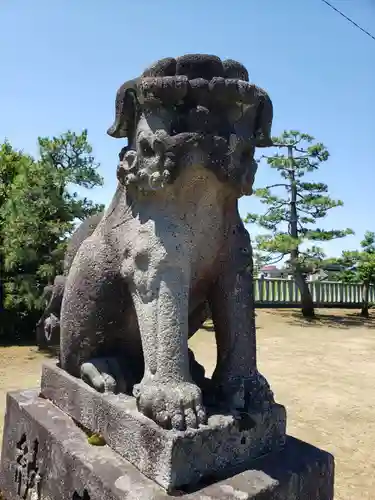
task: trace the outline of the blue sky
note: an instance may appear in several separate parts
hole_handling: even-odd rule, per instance
[[[375,170],[373,141],[375,134],[375,42],[331,10],[320,0],[192,0],[181,2],[174,0],[103,1],[95,0],[2,0],[0,4],[0,39],[2,71],[0,81],[0,139],[7,137],[14,146],[36,155],[37,135],[57,135],[69,129],[77,131],[87,128],[105,183],[105,187],[91,193],[96,200],[108,203],[115,189],[117,155],[123,143],[106,135],[106,130],[113,122],[115,93],[121,83],[136,76],[150,63],[159,58],[197,52],[212,53],[224,58],[235,58],[246,65],[252,81],[266,89],[273,100],[275,113],[273,133],[278,134],[284,129],[295,129],[310,133],[325,144],[332,156],[315,178],[329,184],[331,196],[344,200],[345,207],[333,210],[324,224],[328,228],[352,227],[357,235],[325,245],[328,253],[337,254],[344,248],[356,247],[366,229],[375,230]],[[332,0],[333,4],[370,31],[375,31],[375,0]],[[274,180],[273,173],[263,164],[258,171],[256,186],[260,187]],[[259,205],[251,196],[240,200],[241,215],[258,209]]]

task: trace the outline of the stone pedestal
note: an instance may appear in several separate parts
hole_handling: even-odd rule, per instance
[[[236,420],[230,415],[211,415],[207,425],[197,429],[192,429],[182,432],[163,429],[137,410],[134,398],[122,394],[118,395],[98,393],[81,380],[73,377],[52,363],[44,363],[42,373],[41,394],[82,426],[94,432],[99,432],[113,450],[138,468],[141,472],[167,490],[197,482],[208,475],[245,464],[250,460],[279,449],[285,444],[286,426],[286,412],[283,406],[275,405],[266,413],[253,413],[240,420]]]
[[[190,487],[176,488],[168,495],[165,490],[154,481],[148,478],[135,467],[108,446],[90,446],[86,433],[69,416],[50,401],[40,397],[38,390],[8,393],[0,474],[0,489],[7,500],[29,499],[34,500],[161,500],[176,496],[191,500],[212,500],[216,499],[235,500],[333,500],[333,476],[334,464],[332,455],[290,437],[286,439],[285,445],[281,450],[233,468],[214,471],[211,476]]]

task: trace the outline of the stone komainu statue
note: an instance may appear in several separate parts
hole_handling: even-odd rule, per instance
[[[80,245],[84,240],[92,234],[104,214],[100,213],[91,216],[84,220],[73,233],[70,239],[65,253],[63,265],[63,275],[56,276],[52,285],[47,285],[44,289],[42,299],[46,305],[42,315],[36,326],[36,340],[39,348],[46,348],[58,345],[60,341],[60,316],[62,300],[65,286],[66,277],[68,274],[72,263]]]
[[[233,412],[264,408],[273,403],[273,395],[266,381],[257,370],[252,275],[248,265],[252,255],[250,240],[238,213],[238,198],[251,192],[257,165],[254,159],[255,147],[271,146],[272,103],[266,92],[249,82],[247,70],[239,62],[206,55],[188,55],[175,59],[163,59],[144,71],[141,77],[122,86],[117,93],[115,123],[107,132],[114,138],[127,138],[128,144],[121,152],[117,171],[118,185],[112,201],[90,236],[80,244],[65,280],[60,319],[60,364],[73,376],[80,377],[97,390],[132,393],[136,397],[138,410],[165,428],[184,429],[206,423],[206,399]],[[217,365],[208,385],[193,377],[187,339],[201,326],[202,312],[208,302],[212,314],[217,342]]]

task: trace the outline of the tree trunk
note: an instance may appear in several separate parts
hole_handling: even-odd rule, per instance
[[[362,303],[361,316],[367,318],[369,317],[369,283],[364,282],[362,289]]]
[[[311,318],[315,317],[314,306],[310,290],[304,276],[301,271],[299,260],[299,249],[297,244],[296,246],[291,252],[291,261],[294,277],[301,294],[301,308],[303,316],[307,318]],[[289,231],[291,236],[297,240],[299,235],[298,230],[297,194],[297,187],[294,170],[293,150],[293,146],[288,146],[288,157],[290,164],[290,185],[291,189],[290,206],[290,210]]]
[[[314,306],[312,296],[308,284],[305,279],[302,273],[297,271],[294,275],[296,283],[300,291],[301,295],[301,308],[303,316],[307,318],[315,318],[315,313]]]

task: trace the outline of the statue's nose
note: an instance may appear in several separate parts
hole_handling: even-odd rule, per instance
[[[159,157],[163,156],[167,148],[165,137],[157,133],[153,134],[151,133],[142,137],[140,141],[140,146],[142,153],[144,157],[153,157],[157,156]]]
[[[154,138],[152,147],[156,155],[161,155],[165,153],[166,147],[165,141],[158,137],[157,137],[155,138]]]

